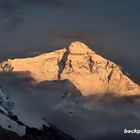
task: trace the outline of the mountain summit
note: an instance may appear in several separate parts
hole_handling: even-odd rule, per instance
[[[89,47],[87,46],[83,43],[79,41],[77,41],[72,43],[71,42],[70,46],[67,47],[67,48],[70,52],[72,54],[83,54],[94,53],[91,49],[87,48]]]
[[[95,94],[114,93],[112,94],[119,95],[135,95],[140,93],[140,89],[139,85],[135,83],[124,74],[123,73],[118,65],[107,59],[106,59],[92,51],[89,47],[82,43],[78,41],[71,43],[69,47],[52,52],[43,54],[32,58],[14,59],[15,60],[8,59],[8,60],[1,63],[1,71],[26,72],[30,72],[31,76],[38,82],[45,81],[62,80],[67,79],[71,81],[77,88],[82,94],[83,96],[87,96]]]

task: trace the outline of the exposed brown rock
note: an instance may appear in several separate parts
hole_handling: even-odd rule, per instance
[[[21,140],[21,137],[17,135],[17,134],[13,132],[0,127],[0,140]]]

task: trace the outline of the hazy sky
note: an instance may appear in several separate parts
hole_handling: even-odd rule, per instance
[[[9,58],[20,57],[33,56],[43,52],[47,52],[62,48],[66,46],[71,42],[75,40],[79,40],[90,46],[93,50],[105,57],[110,59],[119,64],[132,75],[137,82],[140,83],[140,76],[139,72],[140,68],[140,54],[139,56],[140,48],[140,0],[0,0],[0,60]]]

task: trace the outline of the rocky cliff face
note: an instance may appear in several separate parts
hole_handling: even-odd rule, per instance
[[[26,134],[24,136],[20,136],[14,132],[7,130],[1,127],[0,128],[0,139],[3,140],[73,140],[75,139],[70,136],[66,134],[60,130],[53,126],[49,127],[43,126],[43,129],[41,130],[39,130],[35,128],[26,128]]]
[[[49,81],[56,80],[62,80],[67,79],[71,81],[77,88],[81,92],[83,96],[86,96],[96,94],[112,93],[116,95],[135,95],[140,93],[140,89],[139,85],[135,83],[125,75],[123,73],[118,65],[109,60],[108,60],[97,54],[86,46],[86,45],[82,43],[77,41],[70,44],[70,46],[66,47],[66,48],[49,53],[43,54],[36,57],[30,58],[16,59],[12,60],[10,59],[2,63],[1,64],[1,71],[12,71],[17,72],[21,71],[30,72],[30,74],[34,77],[37,82],[45,81],[45,80]]]

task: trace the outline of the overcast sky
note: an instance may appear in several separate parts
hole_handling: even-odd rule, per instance
[[[65,47],[71,43],[72,41],[79,40],[90,46],[91,48],[99,54],[121,65],[124,69],[124,71],[128,71],[139,84],[140,82],[140,54],[139,56],[140,48],[140,0],[0,0],[0,60],[9,58],[22,57],[33,56],[42,53],[51,51]]]

